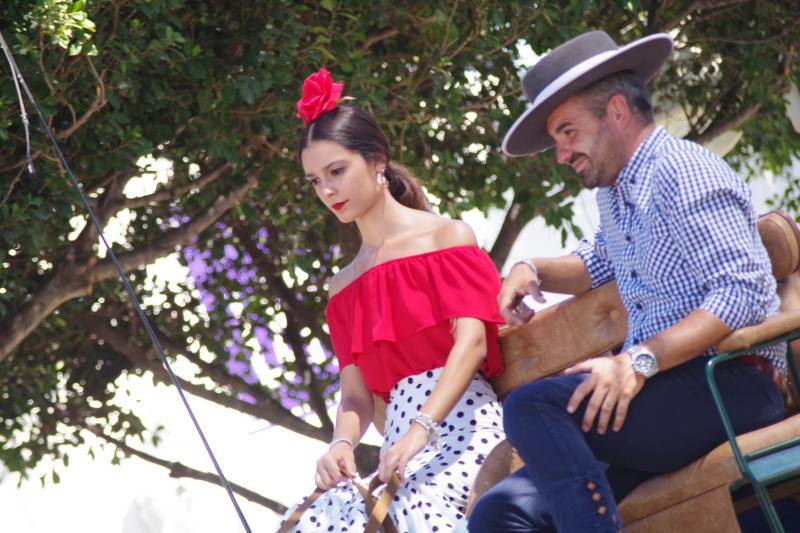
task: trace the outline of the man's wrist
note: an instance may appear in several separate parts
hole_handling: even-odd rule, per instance
[[[537,285],[540,281],[540,277],[538,269],[535,264],[531,259],[523,259],[518,261],[512,266],[512,270],[518,265],[524,265],[532,271],[536,279]]]
[[[633,345],[626,352],[630,359],[632,368],[635,373],[647,379],[658,373],[659,369],[658,361],[653,351],[646,346],[642,345]]]

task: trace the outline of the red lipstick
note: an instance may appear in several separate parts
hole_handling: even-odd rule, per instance
[[[346,201],[339,202],[332,205],[332,208],[336,211],[338,211],[342,209],[343,208],[347,201],[345,200]]]

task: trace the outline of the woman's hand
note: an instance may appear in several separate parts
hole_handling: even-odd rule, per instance
[[[342,481],[355,478],[356,474],[356,469],[353,449],[347,442],[341,441],[333,445],[328,452],[318,459],[315,477],[315,482],[317,487],[324,490],[328,490]]]
[[[388,483],[391,477],[392,473],[397,472],[401,481],[405,481],[405,468],[409,460],[415,456],[418,452],[424,448],[428,441],[427,430],[417,423],[412,423],[406,434],[396,443],[387,450],[381,457],[378,470],[379,477],[384,483]]]

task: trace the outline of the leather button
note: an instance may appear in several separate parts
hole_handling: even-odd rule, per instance
[[[592,500],[595,502],[599,502],[602,497],[600,493],[599,492],[595,492],[592,496]]]
[[[605,515],[607,511],[607,508],[604,506],[600,506],[598,509],[598,514],[603,515]]]
[[[589,490],[594,490],[597,486],[595,482],[591,481],[587,483],[586,488]]]

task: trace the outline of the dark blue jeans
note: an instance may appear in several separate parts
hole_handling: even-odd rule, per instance
[[[605,435],[598,434],[595,426],[588,432],[582,432],[581,425],[588,397],[573,415],[566,412],[566,406],[575,388],[586,376],[562,376],[537,381],[518,388],[504,402],[504,425],[508,438],[527,465],[487,492],[474,508],[469,521],[469,530],[476,533],[508,532],[575,532],[618,531],[622,526],[616,504],[638,484],[655,475],[676,470],[703,456],[726,439],[724,430],[704,374],[705,358],[698,358],[650,378],[631,403],[623,428],[618,432],[608,429]],[[765,373],[734,361],[720,366],[716,371],[717,381],[736,433],[751,431],[783,419],[784,400],[777,387]]]

